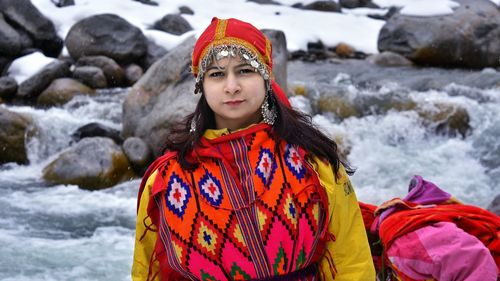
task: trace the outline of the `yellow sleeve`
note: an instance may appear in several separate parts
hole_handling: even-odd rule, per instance
[[[376,275],[367,237],[361,213],[355,193],[344,167],[341,166],[339,173],[342,176],[335,180],[331,165],[316,158],[312,163],[319,176],[320,182],[327,191],[330,217],[328,231],[335,235],[335,241],[328,241],[326,245],[327,250],[325,255],[320,262],[320,269],[325,275],[325,280],[368,281],[372,281],[376,279]],[[331,255],[336,270],[335,277],[332,273],[328,255]]]
[[[147,280],[148,276],[150,260],[151,260],[157,237],[157,233],[152,231],[147,231],[144,237],[140,239],[146,230],[144,219],[147,225],[151,225],[151,221],[147,214],[147,209],[151,192],[151,188],[157,173],[155,170],[148,179],[140,199],[136,225],[136,232],[134,254],[134,258],[132,268],[132,281],[142,281]],[[157,260],[153,264],[152,272],[157,272],[158,268]],[[154,280],[155,281],[159,281],[158,275]]]

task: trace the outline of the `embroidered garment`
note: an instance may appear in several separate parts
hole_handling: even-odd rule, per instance
[[[138,222],[133,271],[133,280],[153,280],[158,271],[161,280],[334,280],[370,280],[374,280],[374,272],[359,209],[351,186],[343,168],[336,184],[330,166],[314,159],[310,165],[301,149],[282,142],[277,152],[268,124],[259,124],[234,134],[203,140],[202,145],[193,154],[202,162],[196,170],[188,172],[181,170],[173,155],[168,155],[152,166],[153,173],[146,184],[138,211]],[[145,225],[157,231],[146,231]],[[330,174],[325,177],[317,174]]]

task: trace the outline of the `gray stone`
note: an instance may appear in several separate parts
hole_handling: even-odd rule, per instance
[[[190,7],[186,6],[182,6],[180,7],[179,8],[179,12],[182,14],[193,15],[195,14],[193,10]]]
[[[118,183],[135,177],[127,158],[120,147],[111,139],[99,137],[93,138],[85,138],[80,141],[59,154],[57,158],[47,165],[43,170],[43,177],[48,183],[55,184],[73,184],[85,189],[97,190],[113,186]]]
[[[75,4],[74,0],[53,0],[51,1],[58,7],[66,7],[75,5]],[[55,3],[53,2],[55,1]]]
[[[333,1],[316,1],[302,7],[302,9],[308,10],[312,10],[326,12],[339,12],[341,11],[341,7],[337,2]]]
[[[71,27],[65,40],[66,46],[71,56],[76,60],[86,56],[106,56],[113,59],[119,63],[129,63],[137,61],[146,55],[147,47],[147,40],[141,30],[128,22],[124,19],[114,14],[101,14],[88,17],[79,21]]]
[[[3,15],[0,12],[0,54],[14,57],[18,55],[21,51],[21,40],[20,36],[15,29],[8,24],[5,20]]]
[[[26,148],[25,146],[27,133],[32,125],[32,120],[24,116],[14,112],[12,112],[0,106],[0,164],[15,162],[19,164],[28,164],[29,160],[28,160]]]
[[[282,88],[285,93],[288,93],[287,86],[287,72],[288,54],[286,37],[283,31],[275,30],[262,30],[263,33],[268,37],[272,44],[273,73],[274,73],[276,81]]]
[[[461,5],[454,10],[454,14],[429,17],[421,17],[396,14],[390,18],[379,33],[378,44],[379,51],[390,51],[398,53],[419,64],[445,66],[475,68],[500,66],[500,10],[493,2],[486,0],[456,0]]]
[[[79,141],[84,138],[93,137],[104,137],[112,139],[115,143],[119,145],[123,143],[123,139],[120,134],[120,131],[109,127],[99,123],[89,123],[77,129],[72,135],[72,139],[75,141]]]
[[[105,88],[108,86],[107,82],[106,77],[102,69],[94,66],[81,66],[75,68],[73,72],[73,77],[83,83],[95,89],[101,88]]]
[[[147,53],[145,57],[141,62],[140,65],[145,69],[147,69],[166,54],[169,52],[164,48],[156,44],[155,42],[148,40],[148,49]]]
[[[100,68],[103,71],[109,86],[121,86],[125,85],[126,79],[124,71],[120,65],[114,60],[108,57],[102,56],[86,56],[81,58],[74,64],[78,67],[83,66],[92,66]]]
[[[18,86],[18,85],[15,79],[10,77],[4,76],[6,77],[0,77],[0,98],[5,99],[9,99],[13,97],[16,93]]]
[[[339,0],[339,5],[340,3],[341,7],[350,9],[362,7],[374,8],[378,8],[379,7],[375,4],[370,1],[372,0]]]
[[[125,75],[128,82],[131,85],[135,83],[141,78],[144,73],[143,69],[139,66],[135,64],[131,64],[125,68]]]
[[[42,91],[48,87],[52,81],[58,78],[66,77],[70,76],[69,63],[62,61],[54,61],[26,80],[22,82],[19,86],[16,96],[20,98],[25,100],[35,98],[40,95]]]
[[[143,174],[145,170],[151,162],[152,158],[152,153],[150,149],[146,143],[141,139],[136,137],[132,137],[126,139],[122,146],[125,154],[132,165],[135,171],[139,174]]]
[[[57,34],[53,23],[47,18],[28,0],[0,0],[0,10],[6,19],[11,23],[27,32],[33,41],[36,48],[41,49],[46,56],[56,57],[60,54],[63,47],[63,41]]]
[[[69,78],[60,78],[52,81],[48,88],[43,91],[37,98],[37,105],[43,107],[47,107],[60,105],[64,104],[68,102],[76,96],[84,94],[89,95],[94,94],[94,90],[76,80]]]
[[[176,14],[168,14],[158,21],[154,23],[153,28],[159,30],[167,32],[176,35],[180,35],[193,29],[187,20],[182,17],[182,15]]]
[[[190,37],[150,67],[142,77],[128,92],[123,105],[123,129],[122,133],[125,138],[133,136],[139,137],[144,140],[153,151],[156,156],[161,152],[161,148],[171,126],[190,113],[194,111],[195,105],[199,97],[192,94],[194,91],[194,79],[190,73],[190,68],[191,54],[195,41],[195,37]]]
[[[372,63],[377,65],[384,66],[394,67],[397,66],[410,66],[414,64],[409,60],[403,56],[399,54],[392,52],[386,51],[381,53],[370,56],[367,60]]]

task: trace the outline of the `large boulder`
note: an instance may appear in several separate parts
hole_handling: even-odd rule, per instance
[[[123,128],[122,133],[125,138],[134,136],[142,139],[152,148],[155,155],[159,154],[164,141],[172,125],[176,124],[184,117],[188,114],[194,111],[195,105],[199,97],[192,94],[194,91],[194,79],[190,73],[190,64],[191,54],[195,41],[195,37],[191,37],[179,45],[150,67],[138,82],[134,84],[128,93],[123,104]]]
[[[61,78],[53,81],[52,82],[47,89],[46,89],[38,96],[37,101],[37,105],[43,107],[48,107],[53,106],[62,105],[68,102],[76,96],[84,94],[86,95],[90,95],[96,92],[92,89],[76,80],[69,78]]]
[[[101,14],[88,17],[79,21],[71,27],[65,40],[66,46],[71,56],[76,60],[84,56],[106,56],[113,59],[119,63],[129,63],[137,61],[145,55],[147,50],[147,40],[141,30],[128,22],[124,19],[114,14]]]
[[[8,110],[0,106],[0,164],[11,162],[15,162],[21,164],[28,164],[27,152],[25,146],[27,133],[30,129],[32,125],[32,120],[24,116]]]
[[[56,79],[70,76],[69,62],[62,61],[56,60],[43,68],[35,74],[21,83],[19,86],[16,97],[23,99],[30,99],[38,97],[42,92],[45,89],[50,85],[52,81]]]
[[[428,65],[449,66],[480,68],[489,66],[493,67],[500,66],[500,9],[495,4],[488,0],[455,0],[461,5],[454,10],[453,14],[429,17],[412,16],[397,14],[390,18],[379,33],[378,48],[380,52],[389,51],[401,54],[418,64]]]
[[[265,29],[261,31],[268,37],[272,44],[272,49],[273,57],[272,55],[273,65],[273,72],[275,76],[276,82],[281,86],[285,93],[287,93],[287,70],[288,54],[286,37],[283,31],[276,30]]]
[[[0,54],[14,57],[18,55],[21,51],[21,40],[20,36],[14,28],[9,24],[5,20],[4,16],[0,12]]]
[[[84,138],[93,137],[104,137],[112,139],[115,143],[119,144],[123,144],[123,139],[120,134],[120,131],[99,123],[94,122],[85,125],[79,128],[71,135],[73,140],[77,142]]]
[[[26,32],[33,41],[35,47],[42,50],[45,56],[56,57],[60,54],[63,47],[63,41],[57,34],[53,23],[47,18],[28,0],[0,0],[0,10],[9,23]]]
[[[130,164],[122,150],[113,140],[101,137],[85,138],[64,151],[54,160],[43,169],[43,178],[48,182],[54,184],[72,184],[77,185],[81,188],[95,190],[113,186],[120,182],[131,179],[135,176],[130,167]]]

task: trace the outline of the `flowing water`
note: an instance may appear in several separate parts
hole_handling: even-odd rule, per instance
[[[122,88],[93,97],[78,97],[63,107],[45,110],[28,107],[8,106],[9,110],[30,115],[35,121],[39,133],[28,143],[30,166],[21,166],[9,163],[0,167],[0,280],[8,281],[37,280],[130,280],[129,274],[132,261],[135,218],[136,193],[139,180],[130,181],[102,191],[88,191],[79,189],[75,186],[46,186],[41,179],[42,168],[71,143],[71,134],[78,128],[90,122],[99,122],[117,129],[121,128],[121,104],[125,94]],[[498,193],[497,178],[500,174],[500,146],[498,142],[500,135],[500,90],[480,90],[451,85],[442,91],[408,92],[414,100],[425,102],[434,100],[458,104],[465,108],[470,115],[471,133],[465,138],[433,134],[431,129],[423,125],[418,113],[411,111],[390,111],[382,115],[368,114],[358,118],[353,117],[340,121],[329,115],[316,115],[313,120],[328,133],[334,131],[345,136],[352,147],[348,159],[358,170],[352,178],[360,200],[377,204],[391,198],[404,196],[411,175],[419,174],[456,196],[464,202],[486,207]],[[389,86],[375,91],[359,90],[344,81],[335,81],[339,85],[344,85],[353,99],[392,94]],[[292,101],[296,106],[305,106],[297,98]]]

